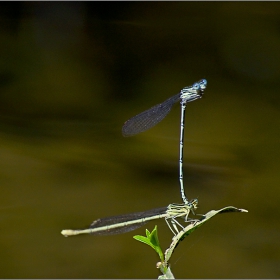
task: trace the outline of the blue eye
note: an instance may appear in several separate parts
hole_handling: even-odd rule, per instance
[[[203,91],[206,87],[207,85],[207,80],[206,79],[202,79],[200,82],[200,87]]]
[[[194,88],[192,89],[196,89],[195,90],[200,88],[200,87],[199,83],[194,83],[192,87]]]

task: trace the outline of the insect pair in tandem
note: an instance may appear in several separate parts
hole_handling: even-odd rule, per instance
[[[61,232],[65,237],[82,234],[107,235],[114,234],[118,234],[131,231],[140,227],[149,221],[156,219],[164,218],[168,226],[175,236],[179,231],[178,226],[184,228],[177,220],[177,218],[183,218],[185,222],[192,222],[197,220],[188,219],[190,211],[194,214],[194,212],[197,208],[198,200],[196,199],[189,201],[185,194],[183,178],[183,159],[184,137],[185,111],[187,103],[201,98],[207,85],[207,81],[203,79],[190,86],[183,88],[179,93],[143,112],[126,121],[122,129],[123,136],[131,136],[145,131],[154,126],[166,117],[174,104],[180,101],[181,107],[180,133],[179,150],[179,176],[180,190],[183,202],[182,204],[171,204],[166,207],[159,208],[146,211],[127,214],[103,218],[95,220],[88,229],[78,230],[74,230],[68,229]]]

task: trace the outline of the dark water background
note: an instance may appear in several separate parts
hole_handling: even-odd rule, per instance
[[[177,93],[183,87],[203,78],[208,79],[208,87],[203,98],[187,105],[185,140],[185,181],[187,197],[199,199],[199,214],[230,205],[250,210],[248,214],[225,214],[215,218],[184,240],[171,258],[172,272],[179,278],[280,278],[279,222],[280,116],[280,2],[189,2],[136,2],[124,3],[79,2],[42,3],[38,2],[4,3],[0,5],[0,188],[0,278],[156,278],[159,273],[155,266],[158,259],[152,249],[136,241],[132,237],[158,225],[161,244],[164,250],[169,245],[172,235],[163,221],[150,222],[147,226],[126,234],[113,236],[84,236],[65,238],[59,232],[66,228],[84,228],[97,218],[166,206],[173,202],[181,203],[178,180],[179,104],[175,106],[165,120],[151,130],[130,138],[122,138],[121,128],[125,120]]]

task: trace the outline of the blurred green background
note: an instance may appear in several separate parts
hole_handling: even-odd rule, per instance
[[[151,209],[181,202],[178,179],[179,103],[174,107],[166,119],[149,131],[130,138],[122,138],[121,127],[126,120],[177,93],[182,88],[202,78],[207,79],[208,85],[203,98],[188,105],[186,111],[184,167],[187,198],[199,198],[199,214],[230,205],[250,210],[247,214],[221,214],[184,240],[176,250],[171,260],[172,270],[176,278],[280,278],[279,224],[280,112],[280,2],[12,2],[0,2],[0,164],[0,245],[0,278],[155,278],[160,274],[156,268],[157,256],[150,248],[134,240],[133,235],[145,233],[145,228],[152,230],[157,223],[162,247],[166,249],[173,236],[163,221],[155,221],[133,232],[112,236],[84,236],[65,238],[59,232],[67,228],[84,228],[97,218]]]

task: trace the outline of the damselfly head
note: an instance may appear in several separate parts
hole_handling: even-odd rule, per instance
[[[202,97],[203,93],[206,88],[207,84],[207,80],[205,79],[203,79],[195,83],[191,86],[183,88],[181,91],[181,96],[180,96],[182,104],[183,103],[185,103],[193,101]]]
[[[190,208],[195,209],[199,208],[198,207],[198,199],[193,199],[188,203],[190,204]]]
[[[206,89],[207,84],[207,80],[205,79],[201,79],[198,83],[200,90],[203,91]]]

